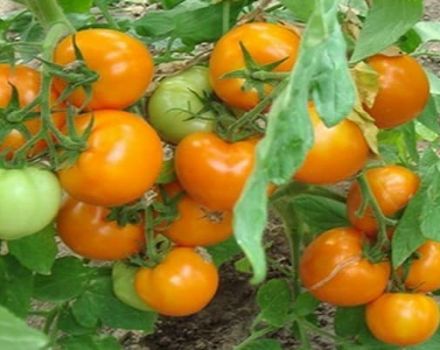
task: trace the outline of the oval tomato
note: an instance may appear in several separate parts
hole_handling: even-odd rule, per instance
[[[152,80],[154,67],[152,57],[144,44],[140,41],[124,33],[108,29],[89,29],[80,31],[75,34],[76,43],[81,52],[88,67],[99,75],[99,79],[92,84],[92,97],[87,106],[89,110],[112,109],[123,109],[134,103],[142,97]],[[69,65],[75,61],[75,56],[72,36],[68,36],[59,43],[54,54],[54,62],[60,65]],[[68,99],[71,103],[78,107],[82,106],[86,98],[84,88],[77,88]],[[66,88],[66,83],[60,79],[54,79],[54,85],[60,93]]]
[[[67,198],[63,204],[57,217],[57,222],[58,234],[65,244],[72,250],[83,257],[96,260],[118,260],[123,259],[140,252],[144,245],[144,230],[142,224],[133,225],[128,224],[121,228],[115,221],[108,221],[107,217],[111,211],[107,208],[95,206],[80,202],[72,198]]]
[[[374,264],[363,257],[363,238],[361,232],[351,228],[335,228],[319,235],[304,251],[300,261],[300,277],[305,287],[319,300],[339,306],[352,306],[365,304],[375,299],[383,293],[387,285],[390,274],[390,263],[384,262]]]
[[[273,70],[276,72],[287,72],[291,70],[296,60],[299,48],[300,37],[292,31],[280,25],[268,23],[259,23],[255,22],[245,24],[235,28],[224,35],[216,44],[210,58],[209,66],[211,83],[217,96],[229,105],[235,107],[243,109],[252,109],[259,101],[258,92],[254,89],[247,91],[243,91],[244,79],[240,78],[231,78],[223,79],[224,75],[233,71],[242,70],[245,66],[245,62],[240,44],[241,42],[250,54],[255,62],[261,65],[272,63],[286,59]],[[269,93],[271,89],[270,84],[265,85],[265,92]]]
[[[218,287],[218,273],[216,268],[211,262],[207,261],[191,248],[186,248],[180,247],[172,250],[160,264],[153,268],[141,268],[137,273],[135,279],[135,289],[142,300],[160,314],[170,316],[186,316],[196,313],[202,309],[211,301],[215,294]]]
[[[73,198],[90,204],[106,206],[115,206],[125,204],[138,198],[153,185],[160,172],[163,159],[163,152],[160,139],[152,127],[139,116],[123,111],[106,110],[82,115],[74,119],[78,130],[83,131],[93,116],[94,122],[90,137],[87,142],[87,148],[79,157],[72,167],[58,171],[62,186]]]
[[[428,101],[430,93],[429,82],[426,74],[423,68],[415,59],[408,55],[398,56],[375,55],[366,61],[379,75],[379,91],[371,108],[365,107],[366,110],[375,120],[376,125],[380,128],[390,128],[395,127],[415,118],[422,112]]]
[[[13,90],[11,84],[15,86],[18,94],[19,104],[22,108],[33,102],[40,92],[41,82],[41,77],[39,72],[32,68],[22,65],[17,65],[13,67],[7,64],[0,64],[0,108],[4,108],[8,106],[11,100]],[[7,157],[11,157],[14,151],[20,148],[26,141],[25,135],[14,129],[2,139],[0,146],[0,152],[10,150],[11,152],[7,154]],[[24,123],[31,135],[37,134],[41,127],[41,120],[38,116],[26,121]],[[52,113],[53,123],[59,128],[63,126],[65,119],[64,113]],[[46,144],[42,139],[30,150],[29,155],[32,156],[41,152],[46,148]],[[56,97],[56,93],[52,93],[52,100],[55,101]]]
[[[309,111],[310,118],[314,129],[314,143],[312,147],[309,151],[303,164],[295,174],[294,179],[300,182],[315,184],[328,184],[338,182],[347,178],[355,174],[364,166],[368,158],[369,152],[369,147],[359,127],[354,123],[348,120],[343,120],[338,124],[330,128],[326,127],[318,115],[315,108],[311,107]]]
[[[61,189],[56,176],[49,171],[33,167],[29,167],[22,169],[0,169],[0,239],[7,240],[17,239],[38,232],[51,223],[58,211],[61,200]]]
[[[232,210],[240,195],[246,181],[252,170],[254,164],[256,140],[255,139],[231,143],[226,142],[214,134],[201,132],[192,134],[183,139],[177,147],[175,157],[175,170],[180,183],[185,191],[196,201],[212,210]]]
[[[177,75],[166,78],[161,82],[149,100],[148,107],[149,119],[152,125],[158,132],[164,140],[176,144],[189,134],[200,131],[209,132],[213,130],[215,126],[215,114],[210,111],[200,112],[204,107],[198,96],[202,97],[206,94],[211,93],[212,89],[209,83],[208,74],[208,68],[200,66],[195,66]]]
[[[440,289],[440,242],[428,241],[417,250],[417,258],[412,261],[405,282],[405,286],[410,289],[420,292],[428,293]]]
[[[391,165],[367,170],[365,174],[368,183],[372,192],[375,197],[378,204],[385,216],[392,216],[405,207],[418,189],[420,180],[418,176],[410,170],[401,166],[395,165]],[[368,207],[363,215],[359,217],[355,214],[362,204],[362,196],[360,187],[358,183],[354,182],[349,191],[347,199],[347,214],[352,225],[361,230],[370,236],[375,236],[378,228],[372,209]]]
[[[366,320],[368,327],[374,336],[379,340],[385,343],[404,347],[421,343],[432,337],[438,328],[440,318],[439,307],[434,299],[428,296],[421,294],[397,293],[385,293],[366,307]]]
[[[113,266],[112,271],[112,275],[113,291],[117,298],[125,304],[139,310],[144,311],[152,311],[152,309],[140,299],[134,287],[135,278],[138,268],[133,266],[130,266],[121,262],[116,262]]]

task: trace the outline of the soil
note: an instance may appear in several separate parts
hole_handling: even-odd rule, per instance
[[[182,318],[162,318],[158,321],[155,333],[147,336],[137,332],[116,331],[111,333],[119,338],[124,349],[131,350],[230,350],[248,336],[250,327],[254,318],[258,311],[255,301],[256,288],[249,283],[249,275],[237,273],[231,263],[225,265],[220,269],[221,283],[216,297],[208,307],[194,316]],[[280,231],[281,227],[274,217],[270,223],[266,233],[276,241],[271,251],[271,255],[282,262],[287,255],[287,246]],[[287,332],[281,331],[267,336],[277,339],[285,350],[293,350],[299,348],[299,343]],[[331,331],[332,327],[333,309],[323,304],[317,312],[318,319],[322,328]],[[426,11],[425,20],[440,21],[440,0],[425,0]],[[317,350],[327,350],[334,349],[330,342],[318,336],[313,336],[312,340],[313,348]],[[6,0],[0,0],[0,15],[14,9],[15,5]],[[425,59],[430,68],[438,74],[440,70],[440,59]],[[137,5],[133,6],[133,12],[140,11],[145,7]],[[277,277],[277,271],[271,271],[268,277]]]

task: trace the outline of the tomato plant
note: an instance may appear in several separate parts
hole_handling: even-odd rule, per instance
[[[54,175],[48,171],[34,167],[28,167],[23,169],[0,169],[0,199],[1,203],[0,224],[0,238],[4,240],[9,240],[16,239],[36,233],[51,223],[55,216],[59,208],[61,199],[61,189],[58,181]]]
[[[105,206],[114,206],[124,204],[141,197],[154,183],[160,171],[163,158],[163,153],[159,137],[149,124],[136,115],[121,111],[106,110],[83,115],[75,119],[77,130],[84,130],[93,118],[93,125],[86,149],[79,157],[73,166],[60,171],[59,175],[62,186],[73,198],[91,204]]]
[[[205,259],[192,249],[183,248],[174,248],[165,258],[161,263],[154,268],[141,268],[137,273],[135,279],[135,287],[138,294],[145,303],[161,314],[171,316],[186,316],[198,312],[210,302],[217,290],[219,277],[217,270],[213,264]]]
[[[434,299],[428,296],[421,294],[393,293],[385,293],[366,307],[366,320],[370,330],[376,338],[386,343],[399,346],[404,346],[415,345],[423,342],[430,338],[436,331],[438,327],[440,319],[439,307]]]
[[[166,141],[177,144],[186,136],[195,132],[209,132],[213,130],[215,125],[215,114],[211,111],[204,111],[203,98],[212,91],[208,77],[208,71],[206,67],[199,66],[195,66],[177,75],[166,78],[161,82],[150,98],[148,104],[148,109],[149,119],[152,125],[158,132],[162,138]]]

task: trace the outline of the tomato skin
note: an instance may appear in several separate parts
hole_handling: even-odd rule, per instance
[[[254,164],[256,140],[247,140],[234,143],[227,143],[213,133],[200,133],[191,134],[182,140],[177,147],[175,155],[175,168],[178,179],[183,188],[194,200],[210,209],[223,211],[232,210],[240,195],[246,181],[252,170]]]
[[[92,98],[87,106],[89,110],[116,109],[124,109],[137,101],[145,92],[152,80],[154,67],[152,57],[148,50],[142,42],[124,33],[108,29],[88,29],[75,33],[76,43],[80,50],[88,67],[99,74],[99,79],[92,86]],[[73,62],[75,58],[72,36],[68,36],[59,43],[54,54],[54,62],[60,65],[67,65]],[[77,88],[68,99],[73,104],[78,107],[83,105],[86,95],[82,88]],[[54,86],[61,93],[66,87],[66,83],[60,79],[54,79]]]
[[[319,300],[338,306],[353,306],[365,304],[380,296],[386,288],[390,274],[390,264],[386,262],[374,264],[362,257],[362,250],[363,238],[361,232],[351,228],[335,228],[319,235],[304,251],[300,261],[300,277],[305,287]],[[326,283],[322,283],[326,278],[330,278]],[[336,273],[331,279],[332,273]],[[318,282],[322,285],[317,286]]]
[[[418,258],[412,261],[405,282],[405,286],[408,288],[416,291],[425,293],[432,292],[440,288],[440,243],[431,240],[426,242],[417,250]]]
[[[400,346],[407,346],[419,344],[427,340],[432,337],[438,328],[440,317],[439,308],[436,301],[432,298],[423,294],[395,293],[385,293],[366,307],[366,320],[368,327],[374,336],[379,340],[385,343]]]
[[[125,304],[139,310],[144,311],[152,311],[152,309],[140,299],[135,290],[134,285],[135,278],[138,268],[126,264],[122,262],[115,262],[112,269],[112,275],[113,291],[117,298]]]
[[[255,89],[246,92],[242,90],[244,79],[239,78],[225,79],[221,78],[226,74],[238,70],[244,69],[245,65],[244,59],[240,45],[240,41],[243,44],[257,63],[263,65],[273,63],[285,59],[287,59],[274,69],[275,72],[287,72],[291,70],[297,58],[299,47],[300,39],[298,35],[285,27],[275,24],[260,22],[247,23],[233,29],[224,35],[216,44],[210,58],[209,66],[211,83],[216,94],[221,99],[227,104],[231,106],[247,110],[254,108],[259,101],[258,94]],[[265,85],[265,92],[269,93],[271,89],[270,85]]]
[[[195,66],[177,75],[163,79],[149,100],[148,109],[149,119],[152,125],[158,132],[163,140],[176,144],[180,142],[185,136],[195,132],[208,132],[213,131],[215,124],[215,113],[208,111],[197,116],[202,118],[189,119],[192,115],[183,111],[188,109],[193,113],[197,113],[203,108],[203,104],[195,94],[202,96],[212,92],[208,77],[208,68],[200,66]]]
[[[428,101],[430,93],[429,82],[426,74],[423,68],[415,59],[408,55],[396,56],[375,55],[367,60],[367,63],[379,73],[379,90],[373,105],[370,109],[365,105],[366,110],[375,120],[376,125],[380,128],[390,128],[398,126],[417,117],[424,109]]]
[[[154,130],[140,117],[134,114],[122,111],[104,110],[82,115],[75,118],[75,124],[78,130],[84,130],[93,115],[94,121],[91,134],[87,142],[88,148],[83,151],[73,166],[59,171],[59,176],[62,186],[73,198],[93,205],[110,206],[123,205],[140,197],[153,185],[160,172],[163,160],[163,152],[160,139]]]
[[[153,268],[141,268],[137,273],[135,279],[135,289],[142,300],[160,314],[168,316],[187,316],[196,313],[205,307],[212,299],[217,291],[219,279],[217,269],[212,263],[205,260],[195,251],[190,248],[179,247],[173,249],[160,264]]]
[[[61,188],[55,175],[49,171],[40,169],[35,167],[28,167],[21,169],[0,169],[0,239],[7,240],[11,240],[21,238],[30,235],[39,231],[48,225],[53,220],[57,213],[61,202]]]
[[[314,143],[300,169],[294,174],[294,179],[300,182],[315,184],[329,184],[341,181],[357,173],[365,164],[368,158],[369,152],[369,147],[359,127],[354,123],[348,120],[343,120],[338,124],[328,129],[318,115],[315,107],[310,107],[309,112],[314,131]]]
[[[129,224],[121,227],[114,221],[107,221],[106,218],[110,213],[109,209],[80,202],[72,198],[67,198],[64,202],[57,216],[57,225],[59,236],[69,248],[81,256],[89,259],[100,260],[118,260],[126,258],[140,251],[144,245],[144,232],[142,224],[133,225]]]
[[[417,191],[420,183],[419,177],[412,171],[404,167],[396,165],[390,165],[388,166],[380,167],[367,170],[365,174],[370,188],[376,199],[382,211],[385,216],[392,216],[407,205],[410,200]],[[353,182],[347,197],[347,215],[352,225],[370,236],[375,236],[378,229],[378,225],[371,208],[369,206],[362,217],[357,217],[356,212],[362,204],[362,198],[360,186],[357,182]]]
[[[165,228],[161,233],[170,239],[179,246],[195,247],[196,246],[208,246],[217,244],[229,238],[232,234],[232,214],[230,211],[218,212],[213,212],[199,204],[188,196],[184,195],[177,205],[178,213],[178,217]]]

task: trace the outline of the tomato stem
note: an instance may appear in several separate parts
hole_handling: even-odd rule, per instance
[[[145,221],[144,225],[145,225],[146,248],[147,261],[151,262],[151,265],[154,265],[160,261],[157,251],[154,236],[154,221],[153,214],[151,206],[146,206],[144,217]]]
[[[24,0],[24,3],[27,7],[38,19],[41,24],[48,30],[53,26],[58,23],[58,24],[62,23],[69,28],[69,32],[73,32],[75,29],[67,18],[56,0]]]

